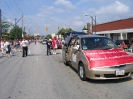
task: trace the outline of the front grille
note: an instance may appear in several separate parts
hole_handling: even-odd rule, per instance
[[[129,72],[127,73],[124,74],[126,75],[120,75],[116,76],[115,74],[104,74],[104,77],[107,78],[120,77],[128,76]]]

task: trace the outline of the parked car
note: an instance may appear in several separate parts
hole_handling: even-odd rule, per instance
[[[46,44],[47,40],[42,40],[42,44]]]
[[[118,79],[125,78],[133,76],[133,56],[132,56],[128,54],[117,46],[111,39],[103,36],[93,35],[79,35],[81,36],[71,37],[67,37],[67,39],[62,49],[62,57],[65,64],[66,65],[70,65],[78,71],[78,74],[81,80],[86,80],[86,78],[95,79]]]
[[[121,41],[125,41],[124,42],[127,46],[129,49],[130,45],[131,45],[129,40],[117,40],[116,39],[115,43],[117,46],[121,46],[119,45],[123,42]]]
[[[58,49],[62,49],[62,44],[63,43],[59,42],[58,41],[57,46]]]

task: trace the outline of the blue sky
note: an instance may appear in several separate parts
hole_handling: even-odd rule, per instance
[[[57,33],[57,31],[58,31],[56,27],[59,26],[59,29],[64,28],[71,28],[76,31],[82,31],[83,27],[86,26],[87,22],[90,22],[91,24],[91,20],[90,16],[96,17],[97,24],[103,23],[107,22],[121,19],[126,18],[133,17],[133,8],[132,3],[133,5],[133,0],[0,0],[0,8],[2,11],[2,19],[5,19],[13,23],[15,22],[15,17],[18,21],[21,17],[23,12],[24,18],[24,25],[26,28],[26,32],[29,33],[39,33],[40,35],[44,35],[52,33]],[[22,24],[21,19],[18,23],[18,24],[21,28]],[[49,29],[47,32],[45,29],[47,26]],[[84,16],[86,15],[91,15],[89,16]]]

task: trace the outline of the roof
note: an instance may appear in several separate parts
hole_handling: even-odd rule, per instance
[[[109,31],[111,34],[111,31],[115,30],[119,31],[117,30],[121,30],[125,29],[123,30],[128,29],[133,29],[133,17],[131,18],[123,19],[114,21],[101,24],[99,24],[95,26],[93,26],[93,31],[94,29],[93,33],[96,29],[96,32],[100,32]],[[130,32],[131,32],[133,31],[131,30],[127,32]],[[125,31],[126,32],[128,31]]]

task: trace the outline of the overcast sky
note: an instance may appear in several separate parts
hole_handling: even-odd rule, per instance
[[[96,20],[97,24],[103,23],[107,22],[121,19],[126,18],[133,17],[133,0],[0,0],[0,8],[2,11],[2,18],[14,23],[15,21],[15,17],[18,21],[21,17],[23,12],[24,16],[24,25],[26,28],[26,32],[35,33],[40,33],[40,35],[45,35],[49,33],[53,33],[58,31],[56,27],[59,26],[59,29],[64,28],[69,28],[69,27],[76,31],[82,31],[83,27],[86,26],[87,22],[90,22],[91,24],[91,20],[90,16],[96,17]],[[21,20],[17,23],[21,28],[22,26],[22,20]],[[47,32],[45,29],[47,26],[49,30]],[[87,15],[89,16],[84,16]]]

